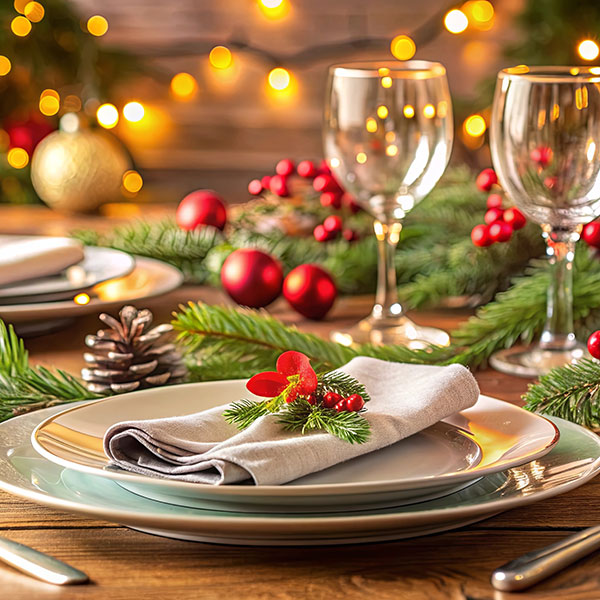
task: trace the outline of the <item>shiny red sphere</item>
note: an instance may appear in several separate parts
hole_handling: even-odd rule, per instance
[[[503,199],[501,195],[496,193],[493,193],[488,196],[486,203],[486,205],[488,209],[497,208],[501,209],[502,205]]]
[[[600,359],[600,331],[594,331],[589,337],[587,343],[587,347],[590,354],[596,359]]]
[[[504,211],[500,208],[492,208],[487,210],[485,214],[484,219],[485,223],[489,225],[497,221],[502,220]]]
[[[507,223],[512,226],[513,230],[518,230],[524,227],[527,221],[525,216],[517,207],[512,207],[505,210],[503,214],[503,220]]]
[[[317,320],[323,318],[332,307],[337,296],[337,287],[331,275],[319,265],[313,264],[303,264],[293,269],[286,277],[283,284],[283,295],[292,307],[299,313],[308,318]]]
[[[477,187],[482,191],[490,191],[493,185],[497,183],[498,181],[495,171],[491,168],[487,168],[481,171],[477,177],[476,182]]]
[[[321,242],[325,242],[330,240],[334,238],[336,234],[333,234],[325,229],[323,225],[321,223],[315,227],[313,231],[313,235],[316,241]]]
[[[217,193],[211,190],[197,190],[185,196],[178,206],[176,213],[176,222],[180,228],[187,231],[191,231],[201,226],[209,225],[217,228],[223,230],[227,220],[227,211],[223,200]]]
[[[323,226],[326,231],[333,233],[337,233],[342,231],[343,223],[341,217],[337,215],[331,215],[326,217],[323,223]]]
[[[257,179],[254,179],[249,182],[248,186],[248,190],[250,194],[255,195],[260,195],[263,190],[263,186],[261,180]]]
[[[320,174],[315,177],[313,181],[313,188],[318,192],[336,192],[340,190],[339,186],[333,177],[329,174]]]
[[[488,225],[481,224],[474,227],[471,233],[471,238],[474,245],[480,247],[487,247],[493,243],[491,239],[490,240]]]
[[[490,225],[488,230],[490,239],[494,242],[507,242],[511,237],[513,232],[513,228],[508,223],[502,222],[495,222]]]
[[[289,159],[283,159],[278,162],[275,169],[277,174],[283,176],[287,176],[292,175],[295,171],[295,165],[293,161]]]
[[[280,175],[275,175],[270,178],[270,183],[269,187],[271,192],[281,197],[285,197],[289,196],[289,190],[287,182],[287,177]]]
[[[581,237],[587,244],[596,248],[600,248],[600,222],[595,221],[585,225],[583,229]]]
[[[318,174],[318,170],[316,166],[312,161],[308,160],[304,160],[299,163],[297,167],[297,172],[300,177],[310,178],[314,177]]]
[[[346,398],[346,404],[347,410],[353,412],[357,412],[361,410],[364,406],[364,401],[362,397],[358,394],[352,394]]]

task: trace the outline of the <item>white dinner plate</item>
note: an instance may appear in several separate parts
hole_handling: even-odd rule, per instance
[[[186,508],[147,499],[128,492],[112,480],[64,468],[47,460],[35,452],[30,442],[32,430],[42,420],[60,411],[59,406],[18,417],[0,424],[0,489],[53,508],[119,523],[145,532],[181,539],[220,543],[251,545],[324,545],[389,540],[417,536],[451,529],[486,518],[500,512],[558,495],[581,485],[596,475],[600,469],[600,441],[597,436],[581,427],[557,418],[551,419],[561,430],[560,440],[548,455],[525,465],[487,476],[463,490],[439,499],[397,508],[363,510],[359,507],[345,507],[353,512],[329,513],[322,515],[289,514],[273,515],[229,512],[205,508]]]
[[[249,397],[244,379],[180,385],[146,390],[100,400],[67,410],[44,421],[33,433],[32,444],[44,457],[69,468],[107,478],[140,495],[184,506],[206,506],[208,502],[217,503],[219,508],[237,511],[296,512],[322,511],[326,508],[354,504],[385,506],[440,496],[465,486],[483,476],[539,458],[549,451],[558,439],[558,430],[549,420],[499,400],[482,395],[474,407],[458,413],[423,431],[379,451],[364,455],[282,485],[237,485],[215,486],[142,475],[125,471],[110,465],[102,444],[104,434],[115,422],[189,414]]]

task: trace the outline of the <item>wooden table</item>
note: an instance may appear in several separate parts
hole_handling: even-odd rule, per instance
[[[525,552],[562,539],[570,533],[597,523],[596,511],[600,497],[600,478],[567,494],[523,508],[516,509],[459,530],[405,541],[337,547],[269,548],[231,547],[173,540],[142,534],[108,522],[92,520],[46,508],[0,492],[0,534],[56,556],[87,572],[93,583],[82,587],[60,588],[38,582],[0,564],[0,598],[8,600],[57,599],[210,599],[224,598],[265,599],[352,599],[356,598],[426,600],[434,598],[476,600],[517,598],[493,590],[488,582],[492,569]],[[26,341],[34,362],[60,367],[76,372],[82,365],[83,338],[100,324],[93,316],[83,318],[67,331]],[[518,597],[526,599],[539,598],[600,599],[600,556],[594,555]],[[290,313],[282,303],[276,303],[272,311],[287,322],[296,322],[301,328],[326,335],[331,327],[353,322],[368,311],[370,298],[354,298],[341,300],[325,323],[309,323]],[[223,301],[218,291],[188,286],[147,304],[154,310],[157,321],[168,319],[171,311],[187,300]],[[526,388],[527,381],[486,370],[477,373],[482,392],[516,403]],[[450,328],[466,316],[455,313],[423,313],[413,316],[417,322]]]

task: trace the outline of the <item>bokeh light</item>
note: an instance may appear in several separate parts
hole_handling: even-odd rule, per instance
[[[431,104],[426,104],[423,109],[423,113],[424,117],[428,119],[433,119],[431,118],[435,117],[436,112],[435,107]]]
[[[289,72],[286,69],[279,67],[272,69],[269,73],[268,78],[268,82],[271,88],[275,90],[281,91],[286,89],[290,84],[290,80],[291,80]]]
[[[198,87],[196,80],[191,74],[184,72],[175,75],[171,81],[170,87],[173,94],[180,99],[190,99],[196,94]]]
[[[578,53],[581,58],[589,61],[594,60],[598,57],[600,53],[600,49],[598,45],[595,41],[588,39],[584,40],[578,45],[577,50]]]
[[[444,25],[446,29],[450,32],[454,34],[458,34],[464,31],[467,27],[469,23],[467,17],[461,10],[457,9],[453,9],[448,12],[444,18]]]
[[[131,101],[126,104],[123,108],[123,115],[126,120],[130,122],[138,122],[143,118],[145,113],[144,108],[142,104],[136,101]]]
[[[59,112],[60,105],[60,101],[55,96],[51,95],[41,96],[39,103],[39,109],[42,114],[46,116],[52,116]]]
[[[385,76],[381,78],[381,83],[382,87],[387,88],[391,88],[393,82],[391,77],[389,76]]]
[[[87,29],[89,33],[97,37],[101,37],[107,33],[109,26],[108,21],[103,16],[99,15],[94,15],[88,19],[87,24]]]
[[[358,152],[356,156],[356,161],[357,163],[362,164],[366,163],[367,159],[367,157],[366,153],[362,152]]]
[[[394,37],[391,43],[390,48],[392,55],[397,59],[403,61],[411,59],[415,55],[416,49],[416,44],[409,36],[403,35],[399,35]]]
[[[89,303],[90,301],[90,297],[87,293],[83,292],[78,294],[73,298],[74,303],[78,305],[85,305]]]
[[[209,52],[209,61],[212,66],[217,69],[226,69],[231,66],[233,61],[233,57],[231,52],[228,47],[222,46],[216,46]]]
[[[111,129],[117,125],[119,118],[119,114],[117,109],[114,105],[109,103],[102,104],[97,110],[96,115],[98,123],[103,127],[107,129]]]
[[[494,9],[492,4],[487,0],[477,0],[469,3],[470,12],[473,18],[477,22],[482,23],[486,23],[492,20],[494,16]]]
[[[26,5],[31,1],[29,0],[14,0],[13,6],[14,6],[15,11],[21,14],[24,14],[25,9]]]
[[[258,0],[258,6],[263,15],[270,19],[274,20],[283,18],[289,13],[290,7],[288,0]]]
[[[478,114],[474,114],[466,118],[463,124],[464,132],[468,135],[472,137],[477,137],[482,136],[485,132],[487,128],[486,122],[482,116]]]
[[[44,17],[45,13],[45,9],[40,3],[35,1],[32,1],[27,3],[24,9],[24,14],[30,22],[36,23],[40,22]]]
[[[8,74],[10,71],[12,67],[11,62],[6,56],[2,55],[0,55],[0,76],[4,76]]]
[[[388,145],[386,148],[386,154],[391,157],[396,156],[398,153],[398,148],[397,146],[392,144],[393,145]]]
[[[82,109],[82,104],[81,100],[78,96],[73,94],[69,94],[64,98],[63,105],[64,110],[68,112],[78,112]]]
[[[133,170],[129,170],[124,173],[122,181],[123,187],[126,191],[132,194],[136,194],[142,189],[143,185],[143,180],[141,176],[137,171]]]
[[[10,166],[16,169],[21,169],[27,166],[29,162],[29,156],[26,150],[22,148],[16,147],[9,150],[7,156],[7,160]]]
[[[32,25],[30,21],[26,17],[22,16],[16,16],[11,22],[11,29],[14,34],[20,37],[24,37],[28,35],[32,29]]]
[[[389,112],[388,108],[384,105],[381,105],[377,107],[377,116],[382,119],[384,119],[388,116]]]
[[[409,104],[408,104],[403,107],[403,113],[404,117],[409,118],[413,118],[415,114],[415,110],[413,106]]]
[[[370,117],[366,119],[366,130],[371,133],[372,133],[376,132],[378,127],[377,122],[374,118]]]

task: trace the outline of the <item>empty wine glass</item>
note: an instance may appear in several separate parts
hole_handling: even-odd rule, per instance
[[[378,243],[378,271],[376,299],[371,315],[349,330],[332,334],[333,339],[347,345],[353,343],[398,344],[419,348],[432,344],[447,345],[450,339],[445,332],[437,329],[418,326],[406,317],[398,300],[394,259],[404,216],[431,191],[443,173],[449,160],[453,139],[452,109],[445,68],[440,63],[421,61],[388,63],[360,62],[330,67],[324,123],[324,145],[326,159],[336,178],[374,218],[374,228]]]
[[[532,220],[540,224],[545,239],[552,273],[547,299],[547,313],[546,322],[539,342],[528,348],[515,347],[493,355],[490,362],[498,370],[524,376],[535,376],[548,372],[551,368],[575,361],[585,355],[585,346],[576,340],[573,325],[572,291],[574,247],[583,225],[600,214],[600,67],[533,67],[519,66],[501,71],[498,76],[492,115],[490,144],[493,163],[500,181],[511,200]]]

